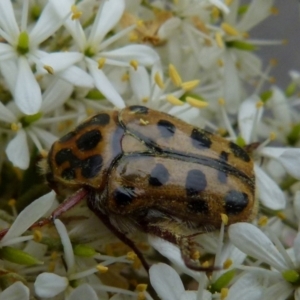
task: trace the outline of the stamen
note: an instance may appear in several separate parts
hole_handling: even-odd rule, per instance
[[[228,23],[225,22],[221,24],[221,27],[225,33],[231,36],[236,36],[240,35],[239,31],[233,27],[233,26]]]
[[[102,58],[98,59],[97,64],[98,62],[98,69],[102,69],[106,62],[106,58]]]
[[[135,71],[136,71],[139,65],[138,61],[134,60],[131,60],[130,63],[131,67],[132,66]]]
[[[80,18],[82,14],[82,13],[78,8],[76,5],[72,5],[71,8],[72,15],[71,18],[72,20],[76,20]]]
[[[166,96],[166,100],[172,104],[172,105],[176,106],[180,106],[184,104],[185,103],[173,95],[171,94],[170,94]]]
[[[166,88],[165,87],[165,86],[161,77],[159,73],[157,71],[154,76],[155,83],[162,89]]]
[[[169,75],[174,85],[178,87],[182,85],[182,80],[179,74],[174,65],[170,64],[169,67]]]

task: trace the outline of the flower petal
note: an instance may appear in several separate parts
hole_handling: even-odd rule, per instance
[[[96,48],[101,42],[105,36],[119,21],[123,14],[125,7],[125,0],[108,0],[110,1],[105,1],[103,5],[99,10],[96,16],[91,33],[88,39],[88,43]]]
[[[259,109],[259,112],[256,106],[257,102],[261,100],[255,95],[245,100],[240,106],[238,114],[238,119],[239,129],[241,133],[241,135],[247,144],[251,143],[251,137],[253,133],[252,131],[255,129],[255,122],[259,121],[262,115],[263,111],[263,109]]]
[[[258,300],[262,299],[262,295],[265,288],[263,285],[263,281],[260,282],[258,274],[246,273],[245,275],[240,278],[230,287],[227,300],[239,300],[241,299],[246,300]]]
[[[248,223],[238,223],[230,226],[228,231],[231,242],[238,248],[245,253],[259,260],[260,260],[281,271],[288,269],[288,267],[284,259],[275,246],[271,241],[263,232],[253,225]]]
[[[37,276],[36,280],[34,284],[35,292],[39,297],[45,298],[49,298],[54,297],[62,292],[68,287],[68,283],[69,283],[67,278],[51,273],[46,273],[46,272]]]
[[[23,284],[22,282],[18,281],[17,281],[1,292],[0,296],[0,300],[21,300],[19,299],[25,300],[29,300],[29,297],[30,295],[28,287]]]
[[[251,1],[251,2],[245,14],[237,25],[236,27],[241,31],[245,31],[244,32],[248,31],[259,23],[261,22],[271,14],[271,8],[274,2],[274,0],[258,0],[254,1]]]
[[[82,284],[74,290],[72,292],[70,295],[69,299],[72,300],[80,300],[84,299],[93,300],[97,300],[99,299],[96,293],[91,286],[85,283],[83,284]]]
[[[55,52],[57,53],[52,53],[45,56],[40,59],[41,64],[46,65],[44,66],[49,66],[53,68],[53,72],[56,73],[62,71],[78,62],[82,60],[83,56],[83,54],[78,52]]]
[[[45,7],[43,9],[34,27],[30,33],[29,32],[30,37],[30,41],[32,45],[36,46],[38,45],[56,32],[58,28],[62,26],[63,22],[63,18],[57,15],[53,5],[51,3],[47,3]]]
[[[145,67],[141,66],[135,70],[132,68],[129,69],[129,73],[130,83],[134,94],[138,101],[142,103],[143,99],[148,99],[150,95],[150,80],[149,75]]]
[[[28,62],[24,56],[20,56],[18,60],[18,74],[16,80],[16,84],[14,92],[15,101],[18,106],[23,113],[30,115],[34,114],[38,112],[41,106],[42,100],[41,89],[34,76]]]
[[[255,164],[255,166],[254,166],[257,182],[258,191],[259,197],[263,204],[269,208],[273,209],[274,210],[279,210],[284,209],[286,205],[286,201],[285,196],[283,192],[279,187],[260,167]]]
[[[20,168],[21,169],[27,169],[29,165],[29,162],[30,158],[26,135],[25,131],[22,129],[17,132],[17,133],[15,137],[11,140],[10,141],[5,151],[8,158],[14,165],[15,166]]]
[[[97,66],[92,63],[89,63],[89,68],[90,72],[94,79],[95,83],[96,86],[103,95],[114,105],[118,108],[122,108],[125,107],[125,103],[121,97],[116,91],[113,86],[105,75],[103,71],[98,69]]]
[[[94,79],[87,72],[80,68],[76,66],[72,66],[57,74],[60,78],[65,80],[75,86],[85,88],[93,88],[94,86]]]
[[[68,272],[72,272],[73,269],[75,264],[75,259],[73,250],[72,246],[67,230],[65,226],[59,219],[55,219],[54,222],[55,225],[58,232],[60,236],[61,241],[63,246],[64,252],[64,258],[67,266]]]
[[[23,233],[35,222],[39,219],[46,214],[53,205],[55,198],[55,194],[52,190],[51,192],[39,198],[27,206],[18,216],[6,234],[1,241],[2,244],[10,239],[20,236]]]
[[[102,57],[104,57],[120,61],[121,62],[126,62],[128,63],[133,60],[136,60],[140,65],[147,66],[153,65],[155,62],[159,61],[159,57],[156,51],[149,47],[144,45],[128,45],[111,51],[103,52],[102,51],[99,55]]]
[[[3,29],[11,39],[7,42],[11,43],[16,42],[20,33],[18,24],[17,24],[12,4],[13,3],[9,0],[1,0],[0,3],[0,25],[1,29]]]
[[[183,284],[177,272],[171,267],[163,263],[158,263],[160,264],[152,265],[149,271],[150,281],[153,287],[157,293],[159,297],[163,300],[173,300],[180,299],[180,295],[185,291]]]
[[[298,179],[300,179],[300,149],[298,148],[291,148],[277,147],[279,148],[271,147],[266,147],[262,149],[260,153],[268,157],[274,158],[280,162],[289,174]]]

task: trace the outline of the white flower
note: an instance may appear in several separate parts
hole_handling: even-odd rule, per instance
[[[32,239],[32,236],[20,237],[26,230],[49,211],[53,206],[55,198],[54,192],[53,191],[39,198],[26,207],[18,216],[5,235],[0,242],[1,247],[18,243],[24,241]]]
[[[55,80],[47,87],[42,96],[42,101],[40,109],[38,113],[34,115],[25,115],[22,113],[11,102],[8,106],[4,106],[0,101],[0,120],[8,124],[12,131],[11,133],[16,133],[12,139],[8,143],[6,150],[7,157],[14,165],[22,169],[27,169],[29,165],[30,155],[30,148],[28,142],[29,138],[42,154],[43,149],[49,149],[53,143],[57,138],[53,133],[49,132],[49,125],[58,123],[56,121],[66,120],[74,118],[74,115],[68,114],[57,118],[51,117],[47,117],[47,114],[54,111],[58,107],[59,107],[66,101],[73,91],[73,86],[69,83],[59,79]]]
[[[278,280],[271,281],[269,286],[265,291],[263,299],[285,299],[294,292],[295,299],[299,299],[300,291],[296,284],[294,287],[292,283],[296,283],[299,277],[298,271],[300,264],[300,237],[299,232],[294,242],[293,253],[293,257],[291,257],[277,238],[270,230],[268,231],[272,240],[274,240],[275,246],[273,243],[263,232],[253,225],[246,223],[238,223],[230,226],[229,231],[229,237],[233,244],[245,253],[256,259],[261,263],[264,263],[273,268],[270,272],[264,268],[259,269],[258,267],[248,267],[250,272],[251,268],[255,271],[264,274],[270,278],[275,278]]]
[[[17,281],[0,293],[0,300],[20,300],[20,299],[24,300],[28,300],[30,299],[30,295],[29,288],[19,281]]]
[[[274,180],[265,172],[261,166],[261,157],[276,159],[280,164],[285,168],[286,172],[290,174],[296,178],[300,178],[300,173],[297,167],[297,161],[299,164],[300,151],[299,149],[284,147],[268,147],[264,146],[271,140],[268,140],[263,143],[254,151],[253,155],[256,161],[255,170],[257,177],[257,183],[259,196],[263,204],[275,210],[284,208],[285,204],[285,197],[282,191]],[[259,98],[253,96],[243,102],[240,108],[238,117],[239,123],[239,127],[241,135],[247,144],[251,144],[252,142],[256,142],[260,133],[260,127],[263,110],[263,105]]]
[[[108,32],[114,28],[120,19],[124,11],[125,5],[124,0],[110,0],[104,2],[98,10],[95,20],[87,34],[78,20],[79,19],[72,20],[68,18],[65,22],[65,26],[72,36],[79,51],[85,55],[83,61],[94,79],[95,85],[103,95],[117,107],[122,109],[125,105],[124,102],[113,86],[102,68],[106,66],[110,66],[122,68],[131,66],[131,64],[138,64],[146,66],[150,66],[159,60],[157,53],[149,47],[142,45],[127,45],[121,48],[105,51],[104,50],[123,36],[133,29],[130,27],[104,40]],[[70,8],[75,2],[72,0],[62,2],[57,0],[51,0],[58,14],[64,19],[70,12]],[[122,72],[120,72],[120,77],[122,76]]]
[[[23,113],[30,115],[37,113],[40,109],[42,101],[41,87],[37,81],[31,68],[33,65],[41,69],[45,66],[40,59],[48,54],[39,48],[39,45],[52,35],[61,26],[63,21],[55,12],[52,5],[49,3],[45,6],[35,26],[28,26],[27,22],[29,5],[29,0],[23,1],[23,5],[20,28],[17,22],[11,1],[9,0],[4,0],[0,2],[0,34],[5,43],[0,43],[0,68],[8,86],[14,97],[15,102]],[[63,67],[59,70],[63,78],[63,71],[81,59],[81,55],[75,54],[75,55],[63,53],[55,53],[55,60],[58,65],[62,63]],[[82,82],[84,82],[84,72],[81,70]],[[92,83],[90,80],[86,86],[92,87]]]

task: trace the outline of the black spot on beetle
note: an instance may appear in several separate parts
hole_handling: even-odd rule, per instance
[[[165,120],[159,120],[157,124],[159,130],[162,137],[164,138],[168,138],[172,137],[175,133],[176,129],[175,125],[169,121]]]
[[[238,214],[244,210],[247,206],[249,201],[248,196],[247,194],[239,191],[234,190],[230,190],[226,195],[224,199],[226,212],[229,215],[234,215]]]
[[[208,211],[208,205],[206,201],[202,200],[191,200],[187,205],[188,208],[191,212],[196,213],[207,213]]]
[[[70,167],[71,168],[67,168],[63,170],[61,174],[62,178],[63,178],[67,180],[72,180],[76,178],[76,176],[75,169]]]
[[[226,173],[222,171],[218,171],[217,178],[218,176],[218,181],[221,183],[226,183],[227,181],[227,175]]]
[[[101,155],[93,155],[95,156],[91,156],[81,162],[81,173],[83,177],[88,178],[92,178],[98,175],[102,167],[103,161],[103,159]]]
[[[129,109],[131,111],[137,114],[141,114],[145,115],[148,114],[149,110],[147,107],[136,105],[132,105],[134,106],[130,106]]]
[[[195,128],[192,130],[191,137],[193,146],[199,149],[208,148],[211,146],[212,142],[208,135],[207,135],[205,131]]]
[[[194,196],[198,195],[201,191],[205,190],[206,186],[207,186],[207,182],[205,174],[201,171],[196,169],[193,169],[188,172],[185,185],[187,196]]]
[[[132,203],[133,200],[135,196],[134,188],[132,187],[120,187],[116,189],[113,194],[113,197],[118,207],[124,207]]]
[[[219,159],[222,161],[227,162],[228,160],[228,155],[230,154],[224,151],[223,150],[220,154]]]
[[[156,165],[152,170],[150,174],[149,180],[148,180],[150,185],[155,186],[161,186],[165,184],[169,179],[169,173],[166,167],[162,164],[156,164]]]
[[[65,162],[70,160],[75,155],[71,152],[73,151],[69,148],[64,148],[66,149],[62,149],[56,153],[55,157],[55,161],[58,166],[59,166]]]
[[[72,131],[68,133],[59,139],[59,142],[63,143],[66,142],[70,141],[72,138],[76,136],[76,132],[74,131]]]
[[[235,157],[236,157],[246,162],[249,162],[250,160],[250,158],[247,152],[243,149],[234,143],[232,142],[229,143],[230,148],[232,151]]]
[[[102,136],[99,130],[95,129],[86,132],[79,137],[76,141],[77,148],[81,151],[86,151],[94,149],[102,139]]]
[[[79,131],[87,127],[89,127],[92,125],[102,126],[106,126],[110,121],[110,115],[106,113],[99,113],[91,118],[85,122],[81,124],[76,127],[76,131]]]

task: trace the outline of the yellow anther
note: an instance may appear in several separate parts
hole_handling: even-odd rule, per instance
[[[275,132],[270,132],[269,137],[270,141],[271,141],[275,140],[277,136]]]
[[[186,97],[186,102],[190,104],[191,106],[199,108],[205,108],[209,105],[208,102],[203,101],[192,97]]]
[[[123,82],[128,81],[130,77],[128,73],[124,73],[121,78],[121,79]]]
[[[51,260],[56,260],[58,256],[58,253],[55,251],[53,251],[50,256]]]
[[[144,97],[141,99],[143,103],[147,103],[149,101],[149,97]]]
[[[265,104],[261,101],[258,101],[256,104],[256,108],[259,109],[263,107],[264,105]]]
[[[137,20],[136,23],[137,27],[144,27],[145,25],[144,26],[144,21],[141,19]]]
[[[48,267],[48,271],[51,273],[53,273],[55,270],[56,264],[57,263],[53,261],[49,263]]]
[[[215,6],[213,6],[211,12],[212,18],[215,19],[219,19],[219,18],[221,14],[220,10]]]
[[[248,32],[243,32],[242,35],[243,38],[248,39],[250,36]]]
[[[137,257],[137,256],[133,251],[129,251],[131,252],[128,252],[126,257],[127,257],[128,260],[134,261]]]
[[[226,0],[224,1],[227,6],[230,6],[233,2],[233,0]]]
[[[270,12],[272,13],[270,14],[277,15],[279,14],[279,9],[276,7],[271,7]]]
[[[278,65],[278,60],[275,58],[271,58],[269,63],[271,64],[269,65],[276,66]]]
[[[101,273],[106,273],[108,271],[108,267],[101,265],[103,264],[98,264],[96,267],[97,270]]]
[[[192,259],[195,260],[199,260],[201,255],[200,256],[200,252],[197,250],[193,251],[193,252],[191,256]]]
[[[223,67],[224,65],[224,61],[222,59],[218,59],[217,62],[217,63],[219,67]]]
[[[269,79],[269,83],[273,83],[272,84],[276,83],[276,78],[274,77],[270,77]]]
[[[129,35],[129,41],[134,42],[138,41],[139,37],[138,36],[135,32],[131,32]]]
[[[229,289],[227,288],[222,288],[221,291],[220,295],[221,293],[221,300],[222,300],[226,299],[227,295],[228,297]]]
[[[137,299],[140,300],[145,300],[146,298],[145,294],[143,292],[139,292],[138,295]]]
[[[16,200],[14,198],[10,198],[12,199],[8,200],[8,205],[11,207],[15,207],[16,205]]]
[[[157,71],[154,76],[155,83],[162,89],[164,89],[165,86],[161,77],[159,73]]]
[[[227,259],[223,264],[223,268],[226,269],[228,269],[231,265],[232,267],[233,261],[231,259]]]
[[[217,44],[219,48],[224,49],[224,44],[222,36],[220,32],[216,32],[215,35],[215,39]]]
[[[74,20],[79,19],[81,17],[82,13],[78,8],[76,5],[72,5],[71,8],[72,15],[71,19]]]
[[[131,67],[132,66],[135,71],[136,71],[139,65],[138,61],[134,60],[131,60],[130,63]]]
[[[98,62],[98,69],[102,69],[106,62],[106,58],[101,57],[103,58],[98,59],[97,64]]]
[[[95,114],[95,110],[91,108],[86,108],[86,113],[89,117],[90,116]]]
[[[40,152],[41,157],[43,158],[47,158],[48,154],[48,151],[44,149],[41,149]]]
[[[287,45],[289,42],[289,40],[287,39],[283,39],[282,42],[283,45]]]
[[[171,94],[170,94],[166,96],[166,100],[170,103],[175,106],[180,106],[184,104],[185,103],[173,95]]]
[[[210,267],[210,265],[209,261],[206,261],[202,263],[202,267],[206,268]]]
[[[227,134],[227,130],[224,128],[218,128],[217,131],[218,134],[222,136],[225,136]]]
[[[132,268],[136,270],[140,269],[142,265],[140,259],[137,258],[133,261]]]
[[[221,27],[225,33],[231,36],[236,36],[240,35],[239,31],[229,24],[225,22],[221,24]]]
[[[222,106],[226,105],[225,104],[225,99],[223,98],[219,98],[218,100],[218,104]]]
[[[285,220],[286,219],[286,215],[281,211],[277,213],[277,217],[281,219],[281,220]]]
[[[54,70],[51,66],[47,65],[44,65],[43,67],[49,74],[53,75],[54,74]]]
[[[146,284],[138,284],[136,287],[136,291],[141,292],[143,292],[147,290],[148,285]]]
[[[34,233],[34,241],[36,242],[40,242],[42,239],[42,232],[39,230],[35,230]]]
[[[261,216],[258,221],[258,225],[262,227],[267,225],[268,223],[268,217],[266,216]]]
[[[140,121],[139,119],[141,125],[148,125],[149,123],[149,121],[145,120],[141,118],[140,117]]]
[[[221,218],[223,223],[225,224],[223,225],[227,225],[228,223],[228,215],[225,214],[221,214]]]
[[[182,80],[174,65],[172,64],[170,64],[169,67],[169,75],[174,85],[178,87],[181,86],[182,82]]]
[[[195,88],[200,82],[200,80],[190,80],[192,81],[183,82],[181,86],[185,91],[189,91]]]

